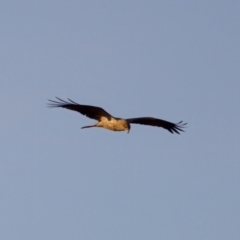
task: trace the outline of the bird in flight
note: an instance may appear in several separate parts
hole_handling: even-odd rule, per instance
[[[184,132],[183,128],[184,128],[187,123],[183,123],[181,120],[179,123],[173,123],[163,120],[151,117],[147,117],[131,118],[127,119],[119,118],[114,117],[102,108],[94,106],[84,105],[79,104],[69,99],[68,100],[69,102],[63,100],[57,97],[55,98],[59,101],[47,100],[50,102],[46,105],[51,108],[60,107],[79,112],[80,113],[90,118],[99,121],[92,125],[85,126],[81,128],[100,127],[114,131],[126,131],[129,133],[131,126],[130,124],[139,124],[152,126],[161,127],[167,130],[172,133],[180,134],[180,132]]]

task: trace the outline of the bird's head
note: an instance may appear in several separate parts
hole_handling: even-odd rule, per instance
[[[126,129],[127,133],[129,133],[131,128],[130,124],[127,122],[127,126]]]

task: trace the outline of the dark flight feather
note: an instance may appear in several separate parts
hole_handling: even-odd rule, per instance
[[[110,120],[113,117],[103,109],[99,107],[92,106],[86,105],[82,105],[75,102],[69,99],[68,98],[69,102],[63,100],[57,97],[56,98],[60,101],[47,100],[51,102],[47,104],[49,108],[60,107],[65,108],[71,110],[76,111],[92,119],[94,119],[100,121],[102,117],[105,117]]]
[[[169,132],[174,133],[180,134],[179,131],[185,132],[184,131],[182,128],[184,128],[186,124],[187,123],[182,123],[182,121],[181,121],[178,123],[173,123],[163,120],[155,118],[149,117],[139,117],[141,118],[136,118],[126,119],[126,121],[130,124],[140,124],[152,126],[161,127],[167,129]]]

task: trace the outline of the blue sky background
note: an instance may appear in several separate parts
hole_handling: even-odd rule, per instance
[[[1,1],[0,8],[0,59],[1,63],[0,80],[1,115],[0,120],[0,239],[7,240],[45,239],[128,240],[138,239],[197,240],[240,240],[240,26],[240,1],[227,1],[86,1],[17,1]],[[46,101],[55,97],[70,98],[79,103],[100,106],[118,117],[152,116],[175,122],[183,120],[189,123],[186,132],[180,135],[173,135],[163,129],[138,125],[132,126],[130,134],[113,132],[101,129],[79,129],[93,121],[77,113],[62,109],[46,109]]]

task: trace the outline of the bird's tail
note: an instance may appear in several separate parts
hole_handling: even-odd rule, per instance
[[[96,127],[96,124],[93,125],[83,126],[81,129],[87,128]]]

